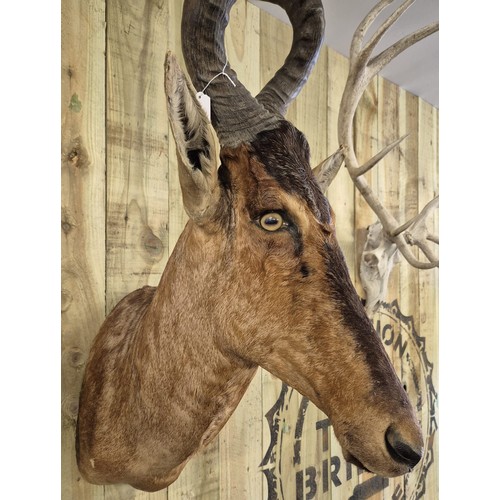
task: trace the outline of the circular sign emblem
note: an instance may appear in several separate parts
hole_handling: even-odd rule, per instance
[[[437,395],[433,383],[433,364],[429,361],[426,351],[426,339],[418,335],[411,316],[403,316],[396,300],[390,304],[382,303],[374,316],[373,323],[415,408],[425,439],[424,457],[412,472],[395,481],[362,471],[344,460],[340,446],[335,438],[329,419],[306,398],[283,382],[279,396],[266,415],[270,430],[270,444],[260,466],[267,479],[268,500],[319,499],[333,489],[343,490],[342,498],[359,499],[367,499],[384,489],[393,500],[418,500],[425,494],[427,473],[434,462],[433,444],[437,428],[436,411]]]

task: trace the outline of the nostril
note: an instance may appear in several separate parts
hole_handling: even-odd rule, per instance
[[[416,447],[404,441],[401,437],[398,432],[391,427],[389,427],[386,433],[385,439],[387,448],[392,458],[397,461],[407,464],[411,469],[415,467],[422,457],[422,450],[420,446]]]

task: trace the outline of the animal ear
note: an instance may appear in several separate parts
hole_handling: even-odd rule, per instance
[[[343,148],[339,148],[335,153],[322,162],[312,170],[314,174],[323,194],[326,194],[327,189],[333,181],[339,170],[343,162],[344,158],[344,152]]]
[[[177,152],[179,176],[185,210],[191,219],[197,223],[202,224],[209,220],[214,211],[220,196],[220,192],[217,174],[219,150],[219,145],[216,134],[198,100],[194,89],[190,81],[183,72],[174,56],[169,52],[166,57],[165,64],[165,88],[169,121]]]

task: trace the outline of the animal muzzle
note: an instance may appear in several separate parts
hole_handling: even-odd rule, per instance
[[[359,437],[353,438],[351,433],[345,445],[342,442],[344,458],[349,462],[361,468],[384,477],[392,477],[406,474],[416,467],[423,455],[424,444],[420,427],[412,420],[409,424],[405,422],[400,424],[392,423],[386,428],[385,432],[370,433],[363,438]]]
[[[402,464],[408,466],[409,470],[412,470],[418,463],[422,457],[423,451],[423,444],[419,435],[416,443],[414,439],[408,440],[401,436],[397,429],[396,429],[391,426],[387,429],[385,436],[385,442],[387,450],[394,461]]]

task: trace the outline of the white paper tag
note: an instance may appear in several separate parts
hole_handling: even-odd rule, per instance
[[[198,92],[196,95],[199,101],[201,106],[205,112],[207,116],[209,121],[211,121],[211,114],[210,97],[206,94],[202,92]]]

